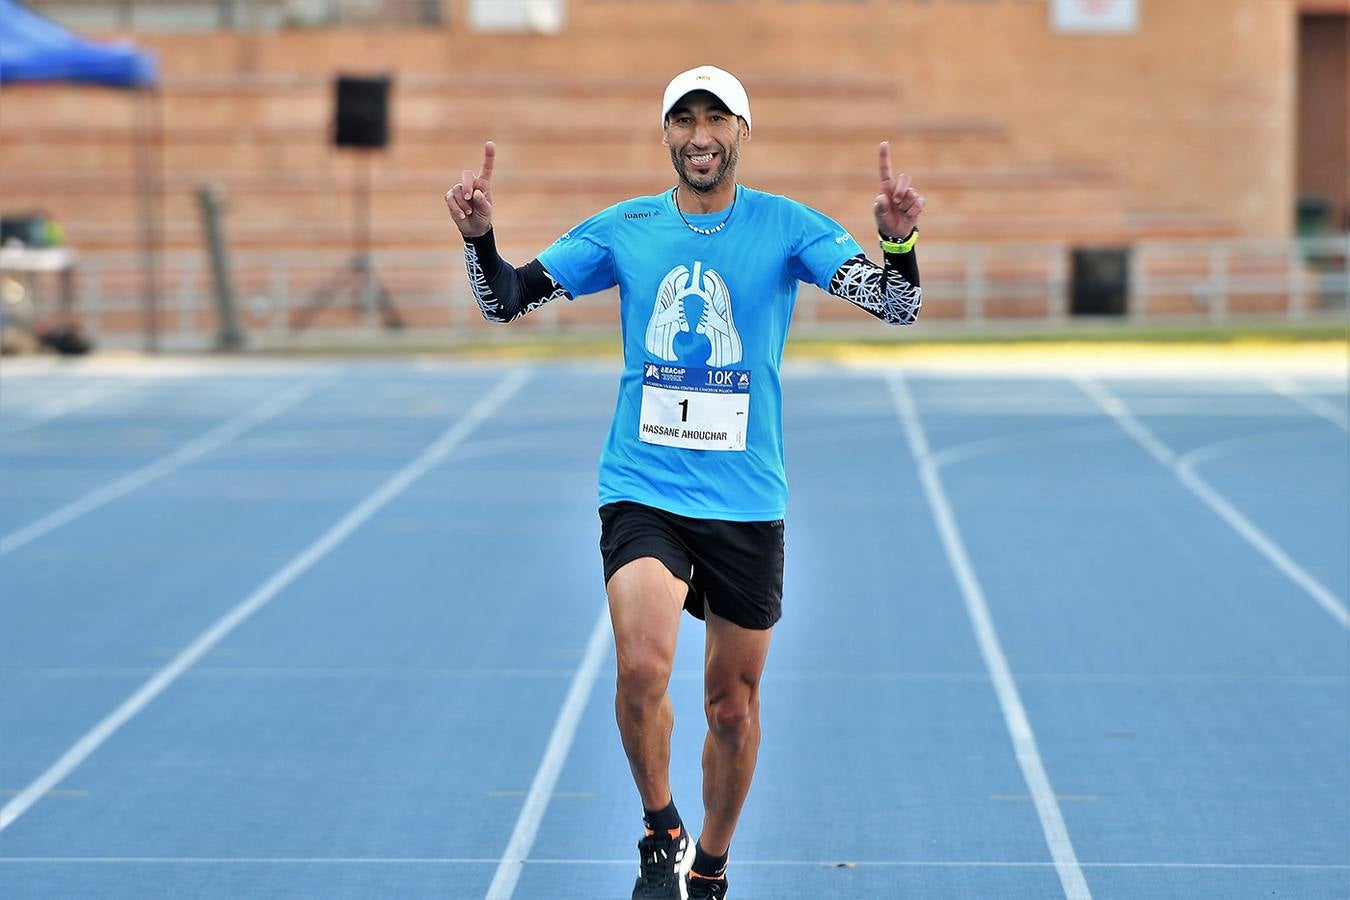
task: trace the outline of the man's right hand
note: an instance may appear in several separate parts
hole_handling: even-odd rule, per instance
[[[467,169],[462,172],[462,180],[446,193],[445,200],[453,220],[463,236],[473,238],[484,236],[492,227],[492,204],[491,181],[495,156],[495,145],[489,140],[484,146],[484,158],[481,171],[478,175]]]

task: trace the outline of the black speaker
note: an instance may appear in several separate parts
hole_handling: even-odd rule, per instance
[[[390,81],[388,76],[370,77],[339,75],[335,82],[336,111],[335,144],[339,147],[382,148],[388,144],[388,105]]]
[[[1130,250],[1126,248],[1081,248],[1072,250],[1071,283],[1071,315],[1102,316],[1123,316],[1127,311],[1129,264]]]

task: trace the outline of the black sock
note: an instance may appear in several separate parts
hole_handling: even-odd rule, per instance
[[[700,843],[696,843],[695,855],[692,867],[693,871],[708,878],[719,878],[723,876],[727,866],[729,851],[716,858],[706,852]]]
[[[673,800],[663,809],[655,811],[644,809],[643,821],[647,830],[652,833],[668,834],[672,830],[682,828],[682,822]]]

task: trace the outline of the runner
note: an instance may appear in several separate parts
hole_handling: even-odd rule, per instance
[[[462,237],[473,290],[485,319],[508,323],[547,302],[619,287],[625,364],[614,419],[599,463],[601,550],[618,666],[615,707],[619,731],[644,810],[635,898],[725,898],[730,842],[752,779],[760,739],[759,684],[774,627],[781,614],[786,486],[779,366],[800,281],[814,284],[892,324],[911,324],[919,313],[921,293],[914,249],[923,204],[906,174],[893,176],[888,143],[879,145],[880,187],[873,209],[885,265],[871,263],[855,240],[833,220],[788,198],[738,185],[736,173],[741,147],[752,136],[752,117],[746,92],[734,75],[703,65],[677,75],[663,93],[662,128],[678,180],[673,190],[620,202],[574,227],[536,259],[517,269],[500,258],[494,244],[491,184],[496,147],[488,141],[480,173],[467,170],[445,198]],[[703,824],[694,851],[668,785],[673,708],[668,693],[681,609],[706,622],[704,707],[708,725],[703,754]]]

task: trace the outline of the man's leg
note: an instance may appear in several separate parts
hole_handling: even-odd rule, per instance
[[[674,710],[667,690],[673,664],[681,611],[688,587],[655,558],[643,557],[623,565],[608,579],[607,588],[618,663],[615,708],[622,741],[643,806],[646,832],[639,844],[639,874],[631,897],[655,900],[678,900],[686,896],[682,880],[690,862],[689,839],[678,816],[669,787],[670,742]]]
[[[615,640],[618,671],[615,706],[620,736],[645,810],[660,810],[672,801],[669,783],[670,738],[673,725],[673,709],[667,690],[673,664],[681,613],[688,586],[655,558],[643,557],[625,564],[615,572],[606,585]]]
[[[703,751],[703,795],[705,815],[698,846],[710,857],[720,857],[726,855],[753,776],[761,734],[759,716],[759,684],[769,649],[772,629],[758,630],[743,628],[709,611],[706,615],[705,680],[705,710],[709,728]]]

